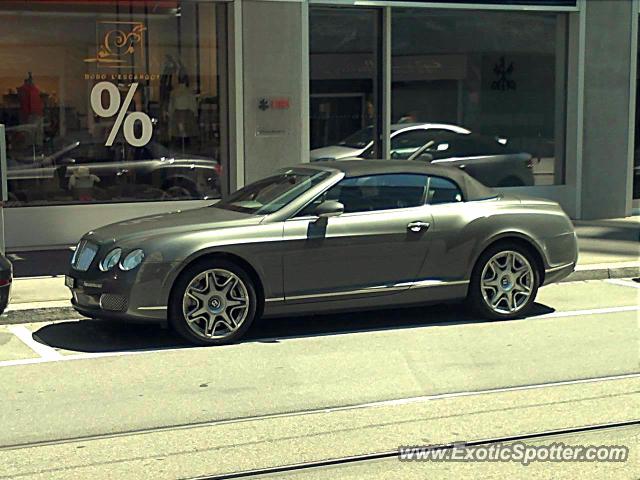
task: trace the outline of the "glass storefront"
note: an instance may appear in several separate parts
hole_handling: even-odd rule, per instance
[[[636,68],[636,89],[635,130],[634,161],[632,177],[633,187],[633,200],[640,200],[640,68]],[[640,66],[640,48],[638,48],[637,61]],[[638,41],[640,46],[640,29],[639,27]]]
[[[486,185],[503,187],[564,184],[565,162],[567,13],[456,10],[413,8],[393,8],[391,12],[391,95],[390,156],[399,160],[415,160],[449,164],[463,168]],[[310,16],[311,138],[311,160],[354,157],[371,158],[379,156],[381,150],[374,148],[374,139],[381,138],[380,115],[382,93],[375,94],[383,79],[379,52],[382,36],[379,21],[380,10],[312,8]]]
[[[380,11],[376,9],[322,8],[311,8],[309,21],[310,37],[310,121],[311,161],[338,156],[366,155],[372,158],[381,154],[379,140],[381,131],[380,110],[381,40]]]
[[[40,1],[0,2],[0,121],[6,125],[7,139],[9,206],[57,205],[218,198],[226,182],[227,160],[226,129],[226,59],[225,4],[191,1]]]

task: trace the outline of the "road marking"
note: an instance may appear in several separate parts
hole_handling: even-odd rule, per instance
[[[0,367],[6,367],[27,365],[59,362],[100,358],[126,356],[165,351],[161,349],[151,350],[122,351],[112,352],[86,353],[78,354],[62,355],[53,349],[52,350],[59,356],[55,358],[43,358],[45,357],[26,359],[0,361]],[[176,351],[181,349],[165,349]]]
[[[50,361],[56,361],[64,358],[61,354],[51,347],[40,343],[33,339],[33,335],[31,331],[24,326],[16,325],[9,326],[9,331],[19,339],[32,350],[41,356],[41,360]]]
[[[605,282],[612,284],[623,286],[636,288],[640,289],[640,283],[632,281],[633,280],[619,279],[605,279]]]
[[[640,306],[636,305],[631,306],[611,307],[596,309],[553,312],[551,313],[533,317],[527,317],[533,320],[551,318],[558,318],[576,316],[593,315],[636,311],[640,310]]]
[[[22,326],[13,325],[9,327],[10,331],[21,328],[27,332],[28,339],[19,337],[24,342],[40,354],[36,348],[45,349],[49,354],[43,355],[39,358],[0,361],[0,368],[6,367],[65,361],[81,360],[112,357],[137,355],[160,352],[180,352],[186,349],[197,351],[213,347],[178,347],[156,348],[107,352],[87,353],[64,355],[60,354],[52,348],[37,342],[33,339],[30,331]],[[268,343],[278,341],[302,340],[329,336],[333,337],[354,334],[375,333],[383,331],[390,331],[403,329],[395,326],[384,327],[384,328],[352,330],[328,333],[315,333],[302,335],[261,338],[251,339],[250,342]],[[529,317],[523,320],[533,320],[591,315],[631,312],[640,310],[640,306],[621,306],[587,310],[562,311],[536,316]],[[41,324],[87,321],[92,321],[75,319],[57,320],[53,322],[37,322]],[[226,348],[236,348],[244,344],[236,345],[232,344],[215,347],[215,349]],[[429,326],[423,325],[414,325],[406,328],[429,328],[440,323],[435,323]],[[496,324],[489,322],[478,323],[487,327],[493,326]],[[469,318],[469,322],[480,321],[479,319]],[[450,325],[444,320],[441,325]],[[50,355],[51,351],[55,355]]]
[[[60,308],[66,308],[64,307],[72,308],[70,300],[61,300],[59,301],[47,301],[24,303],[20,303],[10,304],[5,312],[29,310]]]

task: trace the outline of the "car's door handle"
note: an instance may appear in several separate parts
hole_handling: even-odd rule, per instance
[[[422,221],[415,221],[413,222],[412,222],[407,225],[407,229],[411,231],[416,233],[421,231],[426,230],[430,227],[430,223]]]

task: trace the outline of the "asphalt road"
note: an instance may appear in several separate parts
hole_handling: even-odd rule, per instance
[[[400,445],[440,444],[515,437],[593,425],[600,429],[570,437],[580,442],[593,438],[629,444],[631,456],[622,469],[619,463],[567,465],[586,478],[640,478],[638,428],[612,429],[609,424],[640,420],[640,285],[630,279],[557,284],[541,289],[535,313],[528,319],[505,322],[483,322],[452,306],[274,320],[253,326],[245,343],[217,348],[187,348],[166,330],[75,319],[0,326],[0,478],[70,479],[75,478],[192,478],[253,470],[239,479],[260,476],[261,469],[286,467],[269,475],[274,478],[423,478],[427,472],[437,479],[483,471],[482,477],[557,478],[559,465],[546,463],[525,467],[518,464],[450,464],[400,463],[394,457],[292,470],[287,465],[394,451]]]

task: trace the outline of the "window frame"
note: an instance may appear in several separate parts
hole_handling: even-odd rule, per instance
[[[426,196],[425,201],[425,205],[431,206],[444,205],[449,205],[467,203],[464,191],[456,181],[448,177],[437,175],[428,175],[429,179],[427,186]],[[461,200],[457,202],[449,202],[437,203],[433,204],[428,202],[428,191],[430,183],[432,178],[437,178],[448,181],[455,186],[458,190],[461,196]]]

